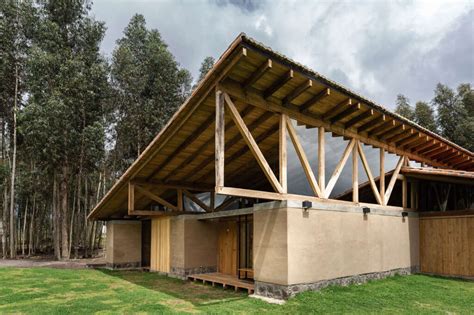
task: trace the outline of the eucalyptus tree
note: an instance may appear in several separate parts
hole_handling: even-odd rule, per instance
[[[115,135],[112,155],[117,174],[121,173],[142,152],[144,148],[164,126],[173,113],[189,94],[191,78],[188,71],[180,68],[158,31],[153,29],[149,30],[146,26],[145,18],[138,14],[133,16],[123,33],[123,37],[117,41],[117,45],[113,53],[111,68],[111,75],[115,98],[113,110],[112,121],[115,127],[113,131]]]
[[[27,104],[21,116],[21,128],[24,138],[24,145],[36,158],[36,165],[46,171],[52,179],[49,183],[52,199],[54,249],[57,257],[66,258],[70,256],[70,235],[72,196],[71,186],[76,185],[81,186],[80,180],[85,172],[98,168],[104,156],[104,103],[108,96],[107,63],[98,51],[105,32],[104,24],[93,19],[89,14],[90,6],[88,1],[82,0],[74,1],[47,1],[38,3],[38,18],[37,28],[28,62],[28,78],[29,96]]]

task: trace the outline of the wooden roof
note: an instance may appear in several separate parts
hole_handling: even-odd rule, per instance
[[[278,163],[278,113],[285,113],[307,128],[323,126],[335,136],[356,137],[362,142],[401,155],[405,155],[412,160],[443,168],[470,171],[474,170],[473,153],[433,133],[336,83],[249,38],[241,33],[232,43],[188,99],[173,116],[169,122],[93,210],[88,218],[103,219],[127,215],[127,183],[132,180],[165,184],[172,188],[176,185],[205,190],[214,188],[214,149],[215,91],[217,87],[230,95],[253,136],[271,165]],[[268,185],[259,167],[230,117],[226,114],[225,164],[226,184],[237,187],[267,190]],[[170,199],[176,198],[162,187],[154,192]],[[145,207],[150,202],[138,196],[138,208]]]

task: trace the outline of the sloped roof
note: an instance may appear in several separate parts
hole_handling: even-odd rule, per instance
[[[474,168],[473,153],[435,134],[301,65],[253,40],[241,33],[223,54],[192,94],[138,158],[114,185],[88,216],[92,219],[104,219],[127,214],[127,185],[130,180],[135,180],[166,184],[171,188],[175,185],[212,189],[214,185],[214,149],[215,91],[216,87],[229,93],[248,127],[270,164],[276,165],[278,157],[278,113],[282,111],[308,128],[322,125],[335,135],[349,137],[357,136],[363,143],[382,147],[390,152],[407,155],[412,160],[423,162],[439,167],[469,171]],[[261,175],[259,167],[230,117],[226,117],[226,141],[225,145],[226,185],[243,188],[268,189],[268,184]],[[175,198],[173,192],[161,189],[154,192],[168,199]],[[149,201],[138,196],[137,207],[146,207]]]

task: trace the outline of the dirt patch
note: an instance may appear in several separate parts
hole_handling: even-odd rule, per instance
[[[43,267],[63,269],[83,269],[98,264],[104,264],[104,260],[103,256],[98,258],[86,259],[75,259],[60,261],[49,259],[40,258],[38,259],[0,259],[0,267],[7,267],[28,268]]]

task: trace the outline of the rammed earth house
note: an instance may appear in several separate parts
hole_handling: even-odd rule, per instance
[[[328,284],[343,283],[417,271],[455,276],[474,276],[474,162],[472,153],[285,57],[242,34],[229,47],[186,102],[89,215],[90,220],[107,220],[107,262],[110,267],[145,267],[175,276],[246,289],[260,295],[284,298],[302,290],[317,289]]]

